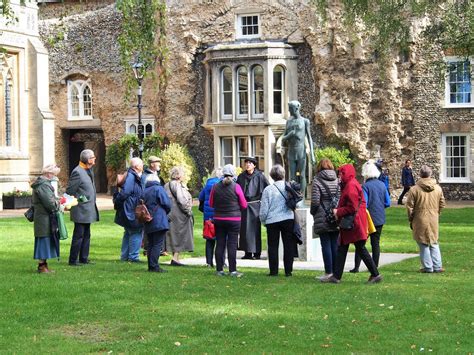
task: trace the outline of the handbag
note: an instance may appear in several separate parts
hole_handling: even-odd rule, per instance
[[[376,229],[370,214],[369,210],[366,210],[368,226],[368,235],[372,234],[372,233],[376,232]]]
[[[145,204],[143,199],[140,199],[139,202],[135,208],[135,216],[138,222],[142,224],[150,222],[153,218],[149,212]]]
[[[340,221],[339,224],[340,229],[345,230],[352,230],[354,227],[354,222],[356,213],[357,214],[363,198],[359,197],[359,202],[356,211],[352,214],[343,216]]]
[[[32,206],[26,211],[25,211],[24,215],[26,219],[30,222],[33,222],[34,220],[34,206]]]
[[[216,238],[215,231],[215,226],[212,220],[209,219],[209,220],[204,221],[203,230],[203,235],[204,239],[213,240]]]
[[[56,215],[58,226],[59,239],[61,240],[65,240],[68,238],[68,234],[64,218],[64,213],[57,210]]]

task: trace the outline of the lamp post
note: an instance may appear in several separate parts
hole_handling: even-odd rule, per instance
[[[138,119],[138,127],[139,149],[139,158],[142,159],[143,152],[144,148],[143,144],[144,134],[144,127],[142,123],[142,111],[141,113],[142,107],[142,82],[144,75],[145,68],[143,63],[140,60],[139,56],[137,56],[134,62],[131,64],[133,72],[138,84],[137,93],[137,99]]]

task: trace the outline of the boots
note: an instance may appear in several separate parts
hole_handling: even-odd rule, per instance
[[[37,268],[38,273],[51,273],[55,271],[48,269],[48,266],[47,262],[43,262],[38,264],[38,270]]]

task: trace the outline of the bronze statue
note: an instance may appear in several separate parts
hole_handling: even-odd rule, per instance
[[[310,131],[310,122],[307,118],[301,117],[300,110],[301,105],[299,101],[290,101],[288,105],[291,117],[287,121],[285,131],[281,142],[287,146],[287,155],[289,171],[289,178],[300,183],[303,196],[305,196],[306,182],[306,159],[305,138],[307,138],[309,143],[311,164],[315,163],[313,147],[313,143]]]

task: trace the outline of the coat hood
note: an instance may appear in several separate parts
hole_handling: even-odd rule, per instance
[[[322,170],[318,173],[318,177],[324,180],[329,181],[333,181],[337,179],[337,175],[335,171],[333,170]]]
[[[159,181],[155,181],[153,180],[151,181],[147,181],[145,187],[148,188],[154,186],[161,186],[160,182]]]
[[[339,175],[341,182],[345,185],[351,180],[355,178],[356,174],[356,172],[354,166],[351,164],[345,164],[339,168]]]
[[[36,188],[45,183],[49,182],[51,181],[43,176],[39,176],[33,183],[31,186],[32,188]]]
[[[435,179],[431,178],[421,178],[417,181],[416,185],[417,185],[426,192],[431,192],[435,189],[436,181]]]

